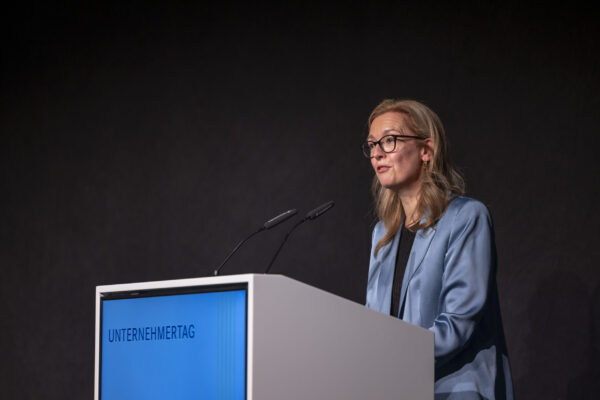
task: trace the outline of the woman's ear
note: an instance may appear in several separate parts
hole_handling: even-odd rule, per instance
[[[434,143],[432,138],[427,138],[422,141],[423,145],[421,148],[421,158],[422,162],[429,162],[431,161],[433,157]]]

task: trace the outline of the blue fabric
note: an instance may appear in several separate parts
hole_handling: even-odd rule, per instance
[[[500,312],[495,278],[497,265],[492,221],[487,208],[479,201],[465,197],[457,197],[451,201],[445,213],[434,227],[417,232],[405,272],[402,286],[400,310],[404,304],[403,320],[433,331],[435,335],[435,387],[436,399],[513,399],[513,392],[511,378]],[[386,232],[382,222],[378,222],[373,231],[366,305],[370,308],[388,314],[390,309],[394,268],[401,229],[392,241],[380,249],[378,255],[374,256],[375,246]]]

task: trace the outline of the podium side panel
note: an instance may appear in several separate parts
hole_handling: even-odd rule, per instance
[[[255,276],[254,285],[253,317],[252,398],[265,400],[276,399],[392,399],[433,400],[434,364],[434,349],[432,332],[369,309],[364,306],[285,277],[284,276]]]

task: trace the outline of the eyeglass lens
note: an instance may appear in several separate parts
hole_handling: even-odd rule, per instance
[[[387,153],[392,152],[395,150],[397,138],[393,135],[387,135],[382,137],[379,141],[370,141],[363,143],[362,148],[363,152],[365,156],[370,158],[377,144],[383,152]]]

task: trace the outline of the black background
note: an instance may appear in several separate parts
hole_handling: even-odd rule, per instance
[[[271,270],[358,302],[364,302],[371,228],[374,222],[369,191],[372,172],[359,150],[370,110],[385,97],[415,98],[431,106],[445,123],[454,161],[466,176],[469,195],[487,203],[495,220],[499,263],[498,282],[516,393],[520,399],[593,398],[599,391],[600,289],[597,198],[599,185],[597,160],[600,90],[598,13],[573,2],[550,9],[545,1],[525,4],[367,2],[333,6],[300,2],[280,5],[205,3],[189,6],[146,2],[92,5],[44,2],[5,10],[1,19],[3,27],[1,98],[1,270],[0,385],[3,393],[20,398],[91,398],[93,391],[95,285],[207,276],[242,237],[282,210],[297,208],[302,214],[327,200],[336,200],[336,207],[323,217],[297,229]],[[226,265],[225,273],[263,272],[290,223],[254,238]]]

